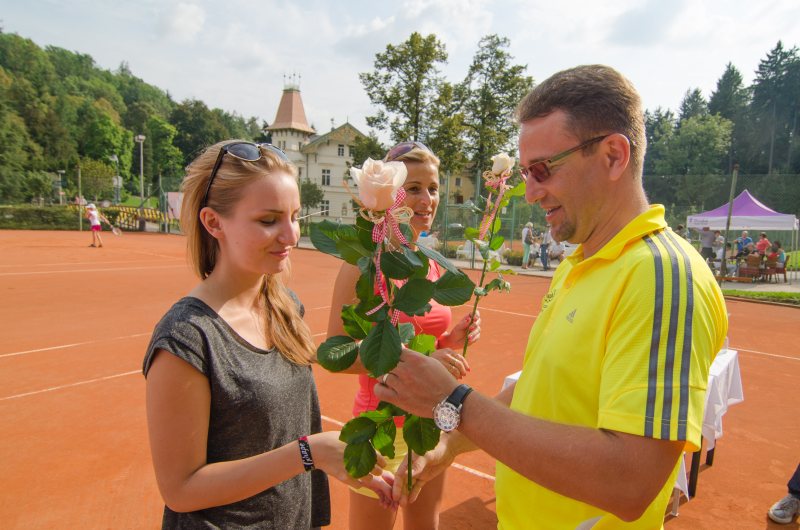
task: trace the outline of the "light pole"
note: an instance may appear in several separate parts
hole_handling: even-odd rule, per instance
[[[65,170],[57,170],[58,176],[58,184],[57,188],[59,196],[59,205],[63,204],[63,175],[65,174]]]
[[[144,195],[143,172],[143,143],[146,139],[145,135],[140,134],[135,137],[135,141],[140,144],[140,209],[142,209],[144,205]]]
[[[118,204],[120,200],[120,194],[121,178],[119,174],[119,160],[116,154],[108,155],[108,159],[115,163],[115,175],[113,180],[113,184],[115,192],[115,204]]]

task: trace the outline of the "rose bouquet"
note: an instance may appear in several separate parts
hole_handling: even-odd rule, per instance
[[[412,323],[398,323],[401,312],[410,316],[426,314],[431,308],[429,301],[434,300],[443,305],[458,306],[470,301],[476,285],[438,252],[425,246],[411,247],[412,233],[409,221],[413,213],[404,205],[406,169],[402,162],[384,162],[367,159],[361,169],[351,168],[350,174],[358,189],[358,197],[353,198],[361,207],[355,226],[324,221],[312,228],[311,239],[316,248],[358,267],[361,273],[356,285],[357,303],[342,308],[341,317],[346,335],[330,337],[318,347],[318,362],[326,369],[336,372],[350,367],[358,358],[372,378],[389,373],[398,363],[403,345],[424,354],[434,351],[437,338],[423,334],[416,335]],[[376,462],[375,450],[388,457],[394,457],[394,441],[397,433],[395,417],[403,416],[402,433],[410,452],[422,455],[437,445],[440,432],[431,419],[414,416],[388,403],[380,403],[375,411],[365,412],[343,426],[340,437],[347,445],[344,455],[346,469],[352,477],[366,476]],[[431,259],[447,271],[436,281],[426,279]]]

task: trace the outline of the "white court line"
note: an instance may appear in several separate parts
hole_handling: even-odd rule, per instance
[[[82,342],[49,347],[10,353],[0,354],[0,358],[8,357],[26,354],[74,347],[105,342],[112,340],[121,340],[151,335],[151,332],[125,336],[115,337],[99,340]]]
[[[478,307],[478,311],[487,311],[494,312],[519,316],[525,317],[536,318],[539,314],[530,314],[514,312],[484,307]]]
[[[42,263],[19,265],[20,264],[12,265],[0,265],[0,268],[10,268],[33,267],[58,266],[71,265],[106,265],[130,263],[147,263],[142,260],[125,260],[123,261],[108,261],[102,262],[98,261],[80,262],[71,262],[67,263],[63,262],[53,263]],[[176,260],[180,258],[172,258]]]
[[[494,476],[454,462],[451,466],[456,468],[479,477],[492,481],[496,481]],[[343,427],[344,423],[327,416],[323,415],[321,416],[322,420],[323,420],[333,424],[339,427]]]
[[[310,310],[318,310],[329,309],[332,307],[329,305],[327,306],[323,306],[311,308]]]
[[[745,349],[741,349],[735,346],[731,345],[730,349],[736,350],[740,352],[745,352],[750,353],[777,358],[786,359],[796,361],[800,361],[800,357],[793,357],[782,355],[752,350]]]
[[[185,268],[185,265],[167,265],[163,266],[133,267],[101,269],[89,269],[67,270],[44,271],[34,272],[24,272],[0,273],[0,276],[40,275],[47,274],[70,273],[104,272],[114,272],[136,270],[145,270],[171,268]]]
[[[0,398],[0,401],[8,400],[35,395],[47,392],[69,388],[92,383],[104,381],[120,377],[136,374],[140,374],[142,370],[137,370],[128,372],[107,376],[90,380],[83,381],[44,389],[10,396]]]

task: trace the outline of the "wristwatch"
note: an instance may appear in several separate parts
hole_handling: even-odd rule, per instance
[[[466,397],[473,389],[469,386],[465,384],[461,384],[453,390],[453,392],[445,399],[434,407],[433,412],[433,418],[435,423],[438,428],[445,432],[450,432],[456,429],[460,423],[462,405]]]

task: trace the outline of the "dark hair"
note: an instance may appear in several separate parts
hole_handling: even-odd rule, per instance
[[[630,81],[613,68],[602,65],[583,65],[556,73],[534,88],[518,105],[516,116],[520,123],[536,118],[546,116],[559,109],[567,114],[569,128],[574,135],[583,140],[605,133],[620,133],[626,136],[631,144],[631,166],[636,177],[641,176],[646,143],[644,120],[641,98]]]

